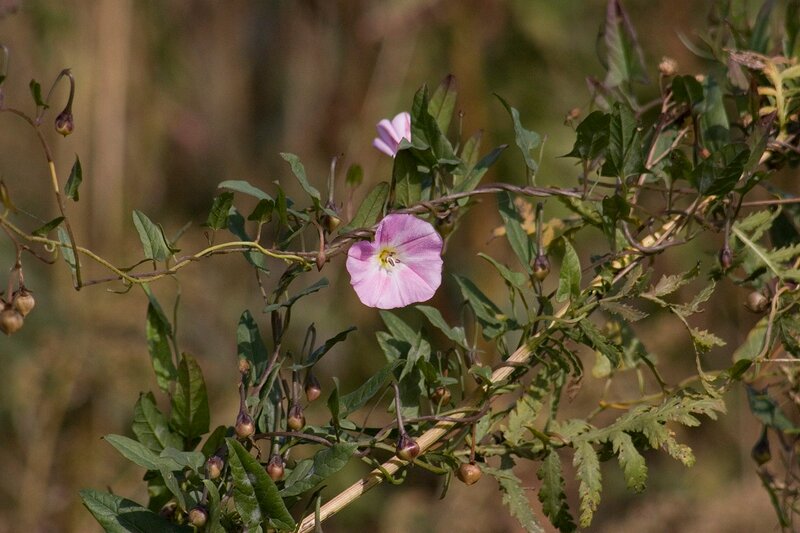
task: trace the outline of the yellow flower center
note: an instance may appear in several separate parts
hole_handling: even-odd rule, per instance
[[[381,250],[378,256],[378,259],[381,267],[388,270],[394,267],[398,261],[400,260],[396,258],[397,252],[392,248],[387,247]]]

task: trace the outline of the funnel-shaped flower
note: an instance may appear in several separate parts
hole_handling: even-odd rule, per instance
[[[349,250],[346,265],[351,277],[351,282],[361,302],[368,306],[386,309],[401,307],[431,299],[441,282],[442,262],[441,254],[443,245],[442,238],[430,223],[407,214],[393,214],[385,217],[377,226],[374,240],[356,242]]]
[[[404,138],[410,142],[411,140],[411,118],[409,112],[401,112],[390,121],[386,119],[381,120],[376,127],[379,136],[373,140],[373,146],[384,153],[395,158],[400,141]]]

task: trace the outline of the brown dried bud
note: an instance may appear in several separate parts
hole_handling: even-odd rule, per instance
[[[550,262],[547,256],[542,254],[537,256],[534,261],[533,266],[533,273],[537,280],[542,281],[549,275],[551,267]]]
[[[10,335],[20,330],[23,326],[24,320],[22,315],[8,304],[4,308],[0,313],[0,331],[7,335]]]
[[[337,216],[333,216],[328,214],[322,215],[322,223],[323,227],[329,234],[334,232],[341,224],[341,219]]]
[[[194,526],[198,528],[202,528],[206,525],[208,518],[208,512],[205,507],[198,505],[190,510],[188,514],[189,522]]]
[[[251,367],[250,363],[247,359],[241,358],[240,357],[238,364],[238,369],[240,374],[245,375],[250,373]]]
[[[747,299],[745,303],[745,307],[752,312],[757,313],[762,313],[766,311],[770,305],[770,301],[765,295],[758,291],[752,291],[747,297]]]
[[[15,309],[24,317],[35,307],[36,302],[31,292],[24,287],[23,287],[14,293],[12,299],[12,303]]]
[[[280,454],[275,454],[271,456],[271,457],[266,468],[266,470],[270,478],[274,481],[278,481],[283,478],[285,470],[285,462]]]
[[[320,383],[316,377],[313,373],[309,372],[307,375],[305,383],[305,393],[307,398],[309,402],[313,402],[319,398],[321,394],[321,387]]]
[[[474,463],[462,463],[456,473],[457,478],[467,485],[474,485],[482,476],[482,472],[479,466],[473,462]]]
[[[221,474],[224,467],[224,462],[221,457],[213,454],[206,462],[206,469],[207,477],[213,480],[219,478]]]
[[[451,394],[448,388],[444,386],[437,386],[433,391],[430,396],[432,401],[436,404],[446,404],[450,402],[451,398]]]
[[[303,409],[300,404],[295,402],[290,406],[287,418],[287,424],[290,429],[294,431],[301,431],[305,425],[305,418]]]
[[[420,454],[420,448],[416,441],[406,434],[402,434],[399,439],[396,446],[396,455],[403,460],[410,462]]]
[[[677,61],[670,57],[664,56],[658,66],[660,74],[663,76],[668,77],[674,76],[678,70],[678,65]]]
[[[66,137],[74,131],[74,119],[72,114],[69,110],[64,110],[56,117],[55,122],[55,130],[60,134]]]
[[[245,439],[251,436],[255,433],[255,425],[252,417],[246,411],[241,411],[237,417],[235,428],[235,433],[239,439]]]
[[[767,432],[765,428],[760,438],[751,450],[751,456],[756,463],[760,466],[770,461],[771,457],[771,451]]]

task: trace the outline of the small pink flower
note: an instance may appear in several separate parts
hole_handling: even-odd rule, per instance
[[[442,238],[432,225],[412,215],[404,214],[393,214],[387,216],[378,224],[373,241],[361,241],[353,244],[349,250],[346,266],[351,278],[351,283],[362,303],[370,307],[389,309],[405,306],[430,299],[441,283],[442,269]]]
[[[409,112],[401,112],[392,119],[391,122],[387,119],[383,119],[378,123],[376,127],[379,136],[373,140],[373,146],[384,153],[394,158],[398,150],[398,146],[401,140],[405,139],[410,142],[411,140],[411,118]]]

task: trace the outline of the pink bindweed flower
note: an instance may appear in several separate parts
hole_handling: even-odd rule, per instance
[[[409,112],[401,112],[392,119],[391,122],[387,119],[383,119],[378,123],[376,127],[379,136],[373,140],[373,146],[384,153],[395,158],[400,141],[404,138],[410,142],[411,140],[411,118]]]
[[[441,256],[443,242],[441,237],[431,224],[408,214],[392,214],[387,216],[378,224],[373,241],[361,241],[352,245],[348,252],[346,266],[351,278],[351,283],[361,302],[370,307],[390,309],[428,300],[433,296],[441,282],[443,260]]]

